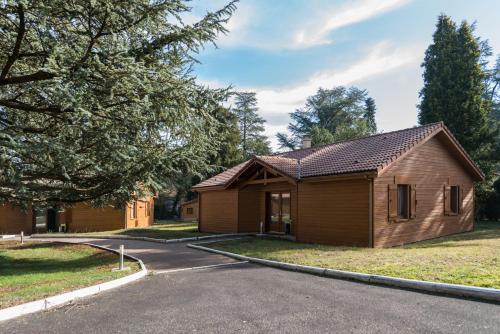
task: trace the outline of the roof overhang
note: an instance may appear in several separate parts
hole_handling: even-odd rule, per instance
[[[452,149],[464,166],[469,172],[475,181],[482,181],[485,179],[485,175],[472,159],[446,126],[443,125],[427,136],[424,139],[417,142],[407,149],[394,156],[387,162],[378,168],[377,172],[377,176],[380,176],[385,173],[392,164],[408,155],[411,152],[439,134],[441,134],[448,145],[447,146]]]

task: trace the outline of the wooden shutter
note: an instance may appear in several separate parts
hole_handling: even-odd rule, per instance
[[[450,200],[451,192],[451,186],[449,186],[445,185],[444,188],[444,213],[445,215],[449,215],[451,212],[451,198]]]
[[[416,198],[416,186],[414,183],[412,186],[411,184],[410,203],[410,219],[412,219],[416,218],[417,196]]]
[[[390,184],[388,187],[388,214],[389,220],[396,218],[397,218],[398,205],[397,201],[398,195],[397,189],[398,189],[396,184]]]

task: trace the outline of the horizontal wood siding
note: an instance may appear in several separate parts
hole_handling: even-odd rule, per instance
[[[233,189],[231,190],[209,191],[200,193],[199,207],[200,213],[199,225],[200,231],[205,232],[233,233],[237,232],[238,210],[238,189]]]
[[[181,205],[180,212],[180,216],[181,220],[186,221],[193,221],[198,219],[198,201],[194,202]],[[188,212],[189,207],[190,208],[192,209],[192,213],[188,213]]]
[[[264,225],[266,221],[266,193],[277,192],[290,192],[291,200],[291,212],[290,214],[292,222],[292,234],[294,234],[297,227],[297,215],[296,186],[286,182],[277,182],[273,183],[247,186],[240,190],[239,195],[239,232],[260,232],[260,223],[261,221]]]
[[[260,232],[260,222],[263,221],[261,212],[262,208],[261,202],[263,198],[260,191],[260,187],[252,186],[244,189],[239,192],[238,197],[238,232],[242,233],[247,232]]]
[[[361,246],[369,246],[369,179],[353,179],[353,180],[331,181],[304,183],[299,183],[298,210],[299,230],[297,236],[297,241],[306,242],[338,245]]]
[[[374,180],[374,223],[373,230],[375,247],[385,247],[404,244],[426,239],[435,238],[441,236],[473,230],[474,212],[474,202],[473,183],[472,179],[456,158],[441,141],[441,137],[438,135],[418,147],[401,160],[394,163],[379,177]],[[417,202],[414,219],[399,222],[389,221],[388,214],[388,186],[396,182],[415,185]],[[462,214],[455,216],[444,216],[444,186],[448,184],[449,180],[453,183],[463,187],[463,203]]]
[[[125,209],[117,209],[111,206],[107,206],[102,208],[94,208],[84,203],[80,203],[72,208],[67,209],[66,214],[67,229],[71,232],[91,232],[115,230],[125,228],[125,216],[124,218]]]
[[[32,230],[32,217],[31,210],[24,210],[20,207],[9,204],[0,204],[0,234],[19,234],[22,230],[26,235],[31,234]]]

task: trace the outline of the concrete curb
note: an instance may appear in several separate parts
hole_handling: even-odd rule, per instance
[[[332,278],[356,281],[372,284],[382,285],[415,290],[452,296],[469,298],[486,301],[500,303],[500,289],[488,288],[424,281],[392,277],[380,275],[368,274],[316,267],[281,262],[250,257],[205,247],[198,244],[188,244],[187,247],[227,256],[236,259],[240,260],[285,270],[294,271]]]
[[[222,234],[203,236],[186,238],[172,239],[162,239],[146,237],[121,236],[113,235],[105,235],[101,236],[95,235],[79,235],[49,234],[34,234],[29,237],[32,239],[48,239],[65,238],[88,239],[107,239],[130,240],[147,241],[149,242],[164,243],[168,244],[173,243],[178,243],[195,241],[215,239],[231,237],[255,236],[255,233],[235,233],[233,234]]]
[[[132,274],[121,278],[72,291],[31,302],[26,303],[3,309],[0,309],[0,322],[18,317],[20,316],[45,310],[64,304],[77,299],[93,295],[128,284],[146,276],[148,272],[143,262],[139,259],[130,255],[124,254],[124,256],[138,262],[142,270]],[[96,245],[89,243],[80,243],[89,246],[105,250],[117,254],[120,252],[109,248]]]

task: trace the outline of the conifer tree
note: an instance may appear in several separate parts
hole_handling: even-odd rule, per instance
[[[477,39],[473,34],[473,27],[464,22],[458,27],[447,15],[441,15],[438,19],[436,30],[433,36],[433,42],[427,49],[422,67],[424,68],[424,86],[420,93],[421,100],[418,117],[421,124],[443,121],[469,153],[479,162],[485,163],[490,160],[496,133],[490,122],[491,105],[488,99],[484,99],[485,87],[484,81],[485,75],[480,65],[481,49]]]
[[[155,192],[182,172],[202,173],[209,168],[210,154],[217,150],[223,137],[215,114],[226,96],[226,90],[212,90],[197,84],[191,70],[195,55],[205,43],[214,43],[218,34],[226,32],[224,26],[235,9],[235,0],[218,11],[210,12],[193,24],[186,24],[180,19],[191,10],[186,0],[105,0],[83,1],[53,0],[7,0],[0,3],[0,134],[0,200],[41,205],[56,205],[87,201],[97,204],[108,202],[124,203],[142,192]]]
[[[263,135],[265,121],[258,113],[257,100],[255,92],[241,92],[236,94],[235,99],[235,107],[231,110],[237,116],[240,132],[240,146],[245,158],[249,158],[255,155],[263,155],[268,154],[271,152],[269,143],[266,136]]]

